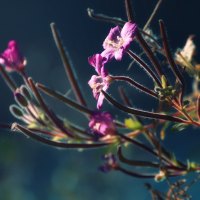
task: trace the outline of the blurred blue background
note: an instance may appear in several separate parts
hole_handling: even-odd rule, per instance
[[[91,20],[87,15],[86,9],[89,7],[95,9],[96,12],[119,17],[126,19],[124,4],[123,0],[101,0],[97,1],[89,0],[80,0],[74,1],[68,0],[22,0],[18,1],[12,0],[7,1],[1,1],[0,22],[0,51],[2,52],[6,47],[9,40],[13,39],[17,40],[22,51],[28,60],[27,73],[37,81],[45,84],[64,93],[70,88],[68,83],[57,51],[53,41],[49,26],[50,22],[55,22],[61,34],[63,42],[70,55],[74,65],[77,70],[77,75],[84,91],[92,108],[95,108],[95,101],[94,101],[87,83],[90,77],[93,73],[93,69],[87,64],[87,57],[102,50],[102,42],[112,25]],[[98,167],[101,162],[101,155],[107,150],[103,149],[79,152],[75,150],[60,150],[43,145],[26,138],[22,135],[17,133],[11,133],[0,129],[0,199],[5,200],[42,200],[46,199],[53,200],[109,200],[113,199],[118,200],[124,199],[129,200],[147,200],[151,198],[144,188],[143,181],[115,172],[106,175],[99,172]],[[200,14],[199,10],[200,2],[195,0],[185,1],[178,0],[174,1],[169,1],[165,0],[161,7],[153,24],[153,29],[157,34],[159,30],[157,20],[161,18],[166,22],[171,46],[173,50],[184,45],[185,41],[190,34],[195,34],[198,46],[200,35],[200,29],[199,22]],[[199,161],[200,139],[199,131],[195,129],[190,128],[180,133],[169,133],[165,142],[166,146],[176,153],[178,158],[184,161],[189,157],[193,160]],[[9,105],[14,103],[11,92],[6,87],[4,81],[0,79],[1,102],[0,107],[0,122],[14,122],[15,119],[12,117],[8,110]],[[150,14],[157,0],[133,0],[133,3],[136,19],[139,25],[142,26]],[[80,123],[84,123],[71,110],[65,109],[60,105],[55,104],[54,100],[48,99],[50,105],[54,104],[54,108],[64,117],[70,116],[72,120],[76,120]],[[134,91],[132,95],[135,104],[141,107],[146,105],[146,99],[142,98]],[[194,195],[194,199],[198,199],[198,191],[199,185],[198,183],[189,191]],[[141,73],[136,71],[135,75],[138,80],[143,79]],[[190,79],[187,79],[188,83],[187,90],[191,89]],[[138,151],[133,149],[132,155]],[[155,188],[160,186],[154,182]],[[151,103],[147,106],[151,110]],[[161,184],[164,190],[166,185]],[[104,108],[108,108],[107,104]]]

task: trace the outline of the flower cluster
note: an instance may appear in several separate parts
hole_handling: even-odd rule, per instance
[[[105,64],[112,60],[114,57],[117,61],[121,61],[122,58],[128,49],[136,34],[137,30],[137,26],[135,23],[131,22],[126,22],[122,29],[118,26],[115,27],[111,29],[108,35],[104,41],[103,44],[104,51],[100,54],[96,54],[88,58],[88,61],[90,65],[94,67],[98,75],[99,76],[93,75],[88,83],[91,88],[92,89],[94,98],[97,99],[97,107],[99,110],[102,106],[104,97],[102,93],[101,94],[101,90],[106,91],[109,87],[110,84],[112,80],[109,76],[108,72],[105,68]]]
[[[139,28],[134,21],[130,1],[125,0],[127,17],[126,21],[100,14],[94,14],[93,10],[89,9],[88,13],[91,18],[109,22],[118,25],[111,29],[103,43],[103,52],[92,55],[88,58],[88,62],[96,72],[88,82],[94,97],[97,102],[97,110],[90,108],[90,104],[84,96],[84,92],[80,88],[76,75],[69,61],[70,59],[68,54],[66,54],[58,32],[54,23],[50,24],[55,42],[63,62],[68,80],[71,86],[71,90],[74,94],[74,98],[70,98],[59,92],[51,89],[40,83],[36,83],[32,78],[27,75],[25,70],[26,60],[20,51],[17,42],[12,40],[8,43],[8,47],[0,55],[0,73],[13,94],[15,103],[10,106],[10,111],[18,121],[11,124],[0,124],[0,128],[8,128],[14,131],[22,132],[29,137],[35,140],[48,145],[60,148],[73,148],[78,149],[97,148],[106,146],[113,147],[105,149],[108,151],[104,157],[104,163],[99,169],[104,172],[115,171],[119,171],[127,175],[137,178],[153,179],[158,182],[167,180],[169,184],[169,178],[183,176],[192,172],[199,173],[200,168],[199,164],[188,159],[186,163],[176,159],[174,153],[170,151],[163,145],[166,134],[171,131],[176,130],[180,131],[189,126],[200,127],[200,98],[199,83],[200,77],[199,64],[194,58],[196,47],[192,35],[188,38],[184,48],[173,54],[170,49],[164,23],[161,19],[159,22],[160,28],[160,36],[155,36],[152,31],[149,24],[152,18],[147,22],[143,29]],[[113,98],[107,91],[113,81],[121,81],[153,98],[159,106],[151,111],[135,108],[124,87],[118,88],[120,98],[123,103]],[[143,83],[135,81],[131,76],[119,75],[112,76],[109,72],[106,66],[114,59],[120,62],[125,54],[128,54],[132,64],[137,64],[142,68],[143,72],[142,77],[145,75],[149,76],[152,84],[147,86]],[[65,117],[60,116],[51,108],[43,97],[41,92],[53,98],[78,112],[84,120],[88,124],[84,126],[77,123],[81,120],[71,121],[69,116]],[[178,181],[169,186],[168,197],[173,200],[186,195],[186,192],[189,187],[185,187],[184,190],[179,187],[182,182]],[[129,146],[133,146],[145,152],[149,157],[142,158],[138,159],[126,157],[124,152]],[[117,109],[123,112],[126,117],[122,116],[111,115],[108,111],[103,111],[102,107],[104,99]],[[183,76],[182,69],[185,69],[193,79],[193,90],[190,94],[186,96],[186,84]],[[156,199],[164,199],[159,191],[155,190],[150,184],[146,184],[147,188]],[[22,85],[16,84],[10,72],[18,72],[17,75],[24,81]],[[131,43],[136,39],[141,51],[137,54],[131,48]],[[165,72],[170,69],[172,73]],[[173,72],[173,78],[169,77]],[[161,44],[158,38],[161,38]]]

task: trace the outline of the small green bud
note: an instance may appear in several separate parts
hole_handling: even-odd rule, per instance
[[[126,127],[132,130],[138,130],[142,128],[143,126],[142,125],[139,121],[135,120],[131,119],[133,118],[128,118],[126,119],[125,119],[124,123]]]
[[[161,82],[163,90],[164,89],[167,87],[167,80],[165,76],[163,74],[161,77]]]

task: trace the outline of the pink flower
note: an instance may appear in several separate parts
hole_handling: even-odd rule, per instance
[[[17,42],[13,40],[12,40],[8,43],[8,47],[0,56],[0,64],[4,65],[6,70],[9,72],[15,71],[19,71],[23,70],[26,64],[26,60],[21,54],[19,50]]]
[[[106,91],[109,87],[111,80],[110,76],[108,74],[107,70],[105,70],[104,65],[107,61],[107,59],[99,54],[96,54],[88,58],[88,60],[89,64],[93,66],[98,74],[98,77],[97,75],[93,75],[89,81],[88,83],[89,85],[92,89],[94,98],[97,100],[97,108],[100,109],[103,103],[104,97],[105,96],[101,93],[101,89],[102,90]]]
[[[89,126],[93,132],[101,136],[111,135],[115,134],[116,130],[115,123],[114,125],[113,119],[110,113],[106,112],[97,112],[92,115],[89,124]]]
[[[135,36],[137,31],[137,26],[136,24],[131,22],[126,22],[122,29],[118,26],[115,27],[111,29],[108,35],[104,41],[103,44],[103,48],[105,49],[101,54],[101,56],[106,58],[109,60],[115,57],[115,59],[119,61],[121,60],[123,55],[129,47]]]
[[[106,58],[101,56],[101,54],[94,54],[94,55],[89,57],[88,60],[89,64],[94,67],[96,71],[99,75],[105,72],[105,70],[101,68],[106,64],[107,60]]]
[[[89,81],[88,83],[91,88],[92,89],[94,98],[97,100],[97,108],[100,109],[103,103],[104,97],[104,96],[101,91],[106,91],[109,87],[111,80],[112,79],[108,76],[101,76],[93,75]]]

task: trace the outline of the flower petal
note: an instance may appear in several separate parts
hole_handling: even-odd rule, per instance
[[[114,56],[116,60],[121,61],[124,53],[124,48],[123,47],[115,51]]]
[[[120,36],[120,28],[121,27],[117,26],[113,28],[112,27],[108,35],[104,41],[103,44],[103,48],[106,49],[110,47],[109,42],[110,41],[115,41],[118,39],[116,38]]]
[[[89,57],[88,60],[89,64],[95,68],[96,72],[100,75],[101,71],[101,69],[105,64],[107,61],[107,59],[100,54],[94,54],[94,55]]]
[[[131,38],[133,39],[136,34],[137,30],[137,26],[136,24],[131,22],[126,22],[121,31],[121,36],[123,39],[124,40],[129,39],[127,38]]]
[[[89,126],[93,132],[98,134],[100,136],[110,135],[115,134],[116,130],[116,127],[113,121],[113,119],[110,113],[106,112],[96,112],[92,114],[91,117],[89,124]]]
[[[132,38],[128,38],[124,40],[123,47],[125,51],[129,48],[130,45],[133,40]]]
[[[107,62],[109,62],[114,56],[115,49],[113,48],[108,48],[104,50],[101,54],[102,57],[106,58]]]
[[[100,92],[97,102],[97,109],[101,109],[101,106],[102,108],[104,98],[105,98],[102,92]]]
[[[108,71],[104,68],[106,67],[102,67],[100,73],[101,77],[103,78],[107,76],[108,76]]]

